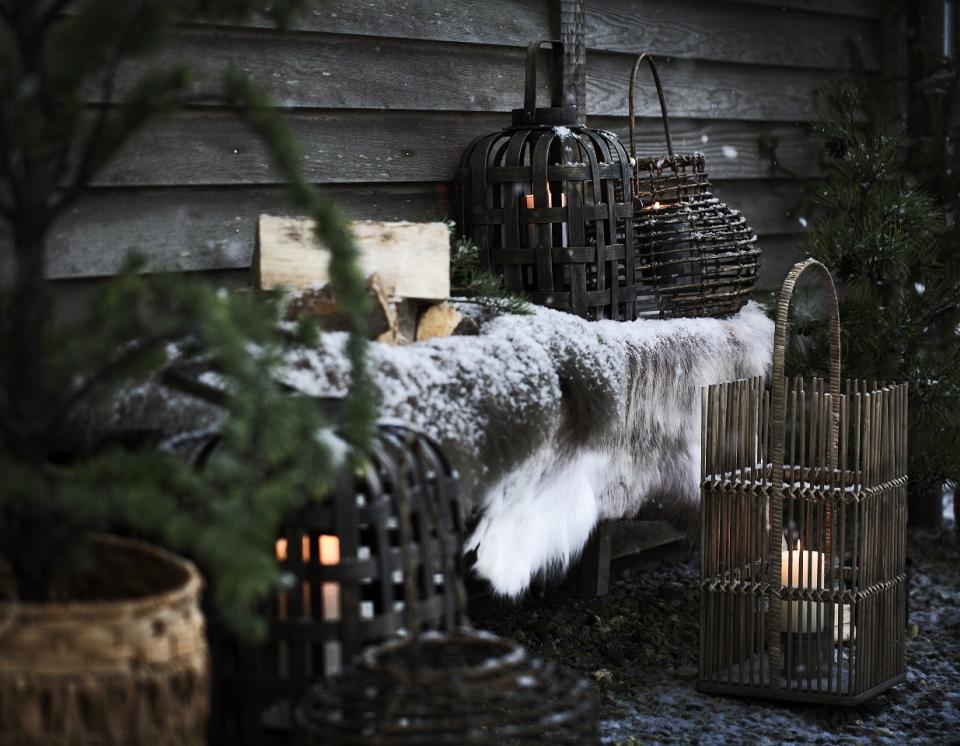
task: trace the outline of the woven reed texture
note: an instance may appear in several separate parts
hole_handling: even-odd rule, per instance
[[[531,42],[526,57],[526,93],[524,109],[514,110],[514,127],[476,138],[463,154],[457,176],[461,232],[479,246],[483,268],[502,277],[506,288],[534,302],[592,319],[633,320],[636,316],[635,260],[631,222],[633,208],[629,195],[631,168],[625,149],[615,134],[578,125],[576,111],[560,108],[560,81],[553,79],[554,107],[536,108],[536,62],[541,43],[552,43],[555,62],[562,57],[562,44],[555,42]]]
[[[457,476],[437,445],[424,435],[401,424],[382,422],[372,450],[372,467],[358,474],[348,463],[338,472],[333,490],[327,498],[306,505],[287,521],[280,540],[286,548],[281,563],[288,590],[279,592],[266,611],[271,626],[268,643],[254,647],[241,645],[217,627],[212,639],[215,680],[215,700],[212,735],[217,742],[260,744],[272,737],[278,740],[292,725],[291,708],[316,678],[338,673],[370,644],[391,638],[407,625],[404,564],[397,524],[398,494],[403,491],[410,505],[415,528],[410,547],[413,559],[410,569],[416,584],[415,604],[419,623],[429,630],[455,628],[453,589],[445,580],[442,564],[446,545],[459,546],[463,537],[457,501]],[[336,538],[337,554],[331,558],[327,543]],[[460,553],[456,554],[457,572],[462,572]]]
[[[407,663],[404,641],[372,650],[360,667],[335,690],[318,687],[299,712],[302,727],[309,735],[306,744],[498,744],[582,744],[597,743],[594,695],[587,681],[544,661],[529,658],[525,650],[514,643],[482,633],[464,630],[455,635],[421,641],[419,673]]]
[[[821,263],[809,259],[793,267],[781,291],[775,330],[772,389],[760,377],[716,385],[703,389],[700,688],[710,692],[748,694],[822,703],[857,704],[905,678],[904,642],[907,457],[907,385],[880,385],[854,380],[840,381],[840,326],[836,293],[828,271]],[[789,304],[796,281],[806,271],[815,272],[826,295],[829,327],[830,380],[783,377]]]
[[[637,254],[635,262],[638,316],[666,318],[733,315],[746,303],[757,283],[760,252],[755,246],[756,236],[739,212],[728,207],[709,191],[710,185],[702,153],[674,154],[663,87],[653,59],[647,54],[637,56],[631,72],[629,95],[630,152],[634,167],[632,183],[634,248]],[[668,155],[639,158],[636,152],[634,95],[638,70],[645,60],[654,79],[659,99]]]
[[[7,602],[0,604],[0,744],[12,746],[76,744],[95,746],[131,746],[135,744],[205,744],[209,699],[208,655],[199,600],[203,583],[193,564],[146,543],[97,534],[91,541],[91,584],[120,600],[40,604]]]
[[[460,545],[443,545],[443,567],[448,586],[455,587],[457,631],[421,634],[419,624],[412,546],[415,530],[407,497],[401,490],[399,505],[399,532],[406,570],[405,594],[408,636],[367,650],[360,665],[339,678],[315,685],[296,712],[303,743],[312,744],[587,744],[597,742],[596,702],[586,680],[547,662],[531,658],[517,643],[467,628],[466,598],[457,561]]]

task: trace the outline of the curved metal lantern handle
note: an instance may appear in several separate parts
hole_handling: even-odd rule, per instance
[[[562,86],[562,62],[564,50],[564,42],[557,40],[538,40],[530,43],[527,48],[526,57],[524,110],[533,113],[536,109],[537,85],[537,62],[541,44],[550,44],[552,48],[552,63],[553,78],[551,88],[551,106],[562,106],[561,94]]]
[[[655,84],[659,100],[668,153],[672,158],[674,154],[669,127],[667,108],[660,78],[653,59],[648,53],[642,53],[636,59],[632,68],[630,80],[628,102],[629,100],[629,131],[631,156],[636,159],[635,130],[635,92],[637,73],[642,62],[646,61],[651,71]]]
[[[781,289],[775,320],[771,394],[772,400],[772,475],[773,489],[770,501],[770,515],[769,576],[771,589],[778,589],[781,579],[782,545],[774,540],[783,533],[783,491],[784,479],[786,392],[785,367],[785,352],[788,317],[792,296],[797,280],[807,270],[815,271],[825,296],[829,333],[829,391],[831,398],[831,425],[830,466],[833,470],[837,467],[840,401],[841,349],[839,307],[836,289],[828,269],[821,263],[813,259],[808,259],[795,265],[788,274]],[[770,650],[770,683],[775,688],[779,688],[780,642],[780,613],[772,609],[768,616],[768,630]],[[774,594],[775,599],[780,597],[778,590]]]

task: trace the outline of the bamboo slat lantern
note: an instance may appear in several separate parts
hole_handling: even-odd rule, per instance
[[[415,530],[411,549],[417,604],[416,617],[425,629],[449,629],[454,626],[455,592],[445,578],[441,546],[460,547],[462,532],[457,501],[457,477],[438,446],[426,436],[399,423],[381,422],[372,450],[372,467],[357,472],[348,462],[338,473],[330,496],[309,504],[287,521],[275,548],[286,582],[266,611],[270,630],[268,642],[257,647],[244,646],[220,633],[214,638],[215,694],[213,731],[226,743],[266,743],[269,733],[284,733],[291,725],[291,707],[315,679],[338,674],[370,644],[388,640],[407,627],[404,562],[397,522],[398,494],[404,491]],[[464,571],[456,551],[456,573]]]
[[[615,134],[588,128],[578,123],[576,107],[562,107],[561,76],[562,42],[535,42],[527,46],[524,108],[514,110],[512,127],[476,138],[465,150],[458,173],[461,231],[480,248],[481,268],[501,276],[507,289],[538,303],[592,319],[634,320],[635,316],[635,274],[629,186],[631,170],[625,149]],[[536,107],[537,55],[542,43],[552,44],[553,60],[552,107]]]
[[[380,746],[473,745],[480,746],[559,744],[583,745],[597,743],[596,701],[588,680],[551,662],[533,658],[518,643],[470,628],[461,574],[453,570],[459,547],[439,543],[448,585],[457,589],[456,630],[424,636],[417,618],[416,590],[412,571],[405,572],[409,635],[368,649],[359,664],[340,676],[313,685],[296,710],[298,744],[347,746],[373,744]],[[415,532],[406,495],[400,491],[399,534],[404,563],[412,565]]]
[[[757,282],[760,252],[755,246],[756,236],[739,212],[728,207],[709,191],[710,186],[703,153],[674,154],[663,88],[653,59],[647,54],[637,56],[631,74],[629,96],[629,127],[631,156],[634,162],[633,196],[634,210],[634,245],[637,252],[638,316],[658,318],[726,316],[737,312],[748,300]],[[635,120],[635,93],[637,72],[644,61],[648,64],[654,79],[659,100],[668,154],[638,158],[636,151]]]
[[[797,263],[785,280],[777,310],[771,390],[760,377],[711,386],[703,390],[702,469],[701,602],[699,687],[703,691],[835,704],[858,704],[905,679],[904,643],[907,416],[907,385],[879,385],[840,379],[840,331],[837,297],[828,270],[817,261]],[[818,276],[828,300],[830,380],[784,379],[785,340],[789,306],[795,282],[807,270]]]

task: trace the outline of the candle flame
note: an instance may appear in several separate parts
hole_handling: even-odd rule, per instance
[[[281,538],[276,541],[275,550],[276,558],[280,561],[286,561],[287,557],[287,539]]]
[[[339,538],[334,535],[321,535],[319,538],[319,557],[321,565],[335,565],[339,563],[340,559],[340,545]]]

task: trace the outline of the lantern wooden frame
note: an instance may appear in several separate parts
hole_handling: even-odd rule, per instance
[[[654,318],[726,316],[737,312],[749,299],[758,279],[760,251],[755,245],[756,235],[739,212],[730,208],[709,191],[710,186],[703,153],[674,154],[664,93],[654,59],[645,53],[636,58],[631,73],[629,95],[630,154],[635,169],[632,183],[634,240],[638,292],[637,311],[639,316]],[[637,156],[635,129],[635,94],[637,74],[642,62],[648,63],[656,87],[668,154],[642,158]]]
[[[633,209],[629,196],[631,169],[625,148],[614,133],[592,129],[578,123],[576,107],[562,107],[561,75],[562,43],[558,41],[532,42],[527,48],[524,108],[513,111],[513,127],[477,138],[465,150],[458,173],[461,231],[479,247],[482,268],[502,277],[506,288],[540,304],[594,319],[632,320],[636,317],[635,261],[631,223]],[[541,44],[552,44],[553,57],[552,107],[536,108],[537,58]]]
[[[820,262],[808,260],[793,267],[783,287],[777,311],[771,390],[758,378],[719,384],[703,390],[702,464],[701,603],[699,688],[703,691],[835,704],[857,704],[905,680],[904,644],[907,436],[907,386],[840,380],[840,328],[836,293],[828,271]],[[827,296],[830,354],[830,381],[784,379],[785,336],[789,306],[795,282],[808,269],[816,273]]]
[[[371,466],[358,470],[350,457],[337,474],[330,496],[306,505],[286,522],[279,537],[285,548],[280,559],[286,589],[279,592],[265,610],[269,625],[269,641],[257,646],[242,645],[220,629],[213,637],[214,685],[213,734],[225,743],[252,744],[281,741],[292,725],[292,707],[314,680],[339,673],[370,645],[395,637],[407,625],[404,558],[398,527],[398,494],[404,491],[413,524],[413,541],[410,549],[417,603],[416,616],[425,629],[443,630],[455,628],[455,591],[445,579],[443,563],[450,547],[460,548],[463,532],[457,500],[458,477],[436,443],[423,434],[398,422],[381,421],[371,452]],[[323,540],[335,537],[339,543],[335,563],[323,557]],[[462,554],[457,548],[455,571],[463,576]]]

